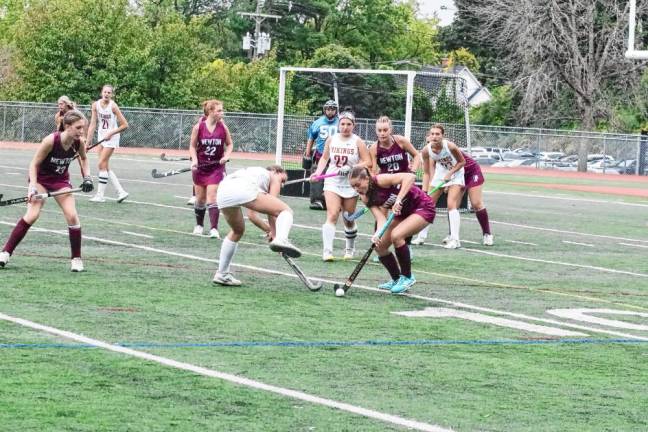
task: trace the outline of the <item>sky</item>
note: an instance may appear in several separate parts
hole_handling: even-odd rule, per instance
[[[435,15],[441,20],[439,25],[445,26],[450,24],[456,11],[453,0],[418,0],[420,11],[420,17],[430,17]],[[441,9],[441,7],[449,8],[447,9]]]

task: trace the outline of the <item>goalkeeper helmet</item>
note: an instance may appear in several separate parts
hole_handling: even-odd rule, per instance
[[[334,108],[337,112],[338,106],[338,105],[336,101],[334,100],[329,100],[323,105],[323,109],[325,110],[328,108]]]

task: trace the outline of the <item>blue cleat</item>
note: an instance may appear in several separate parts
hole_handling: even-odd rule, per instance
[[[379,289],[390,290],[396,285],[398,281],[392,280],[388,281],[379,285],[378,286]]]
[[[408,290],[416,281],[415,277],[413,275],[409,278],[403,275],[401,276],[391,289],[391,293],[397,294],[402,293]]]

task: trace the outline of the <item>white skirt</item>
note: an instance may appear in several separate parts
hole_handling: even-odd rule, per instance
[[[343,198],[353,198],[358,196],[358,193],[351,187],[348,179],[341,177],[325,178],[323,190],[332,192]]]
[[[250,179],[242,178],[230,178],[226,177],[219,185],[217,193],[217,204],[220,209],[234,207],[238,207],[255,200],[260,192],[256,183]]]
[[[101,143],[102,146],[106,148],[112,148],[114,149],[119,148],[120,144],[120,134],[116,134],[111,137],[110,140]],[[102,138],[104,137],[98,134],[98,140],[104,139]]]
[[[465,184],[464,167],[462,169],[454,173],[449,182],[446,183],[444,187],[455,185],[458,185],[465,188]],[[446,176],[449,171],[436,169],[431,184],[432,187],[435,187],[442,183],[445,176]]]

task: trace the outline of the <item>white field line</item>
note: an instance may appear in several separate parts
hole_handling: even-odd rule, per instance
[[[576,245],[588,247],[594,247],[594,245],[593,244],[585,243],[575,242],[564,240],[562,240],[562,243]]]
[[[506,242],[517,244],[529,245],[534,246],[538,246],[538,245],[534,243],[521,241],[511,240],[503,240]]]
[[[451,431],[442,427],[400,417],[325,398],[312,395],[299,391],[272,385],[240,376],[206,368],[137,350],[112,344],[78,334],[0,313],[0,319],[43,332],[107,350],[174,368],[188,371],[203,376],[220,379],[236,384],[304,401],[310,403],[329,407],[400,426],[421,431],[440,432]]]
[[[626,243],[620,242],[622,243],[617,243],[620,245],[629,246],[633,247],[644,248],[648,249],[648,245],[642,245]]]
[[[554,320],[539,318],[527,315],[498,310],[437,298],[406,293],[401,295],[429,302],[446,304],[465,309],[491,313],[496,315],[509,316],[530,321],[542,322],[569,328],[588,331],[594,333],[599,333],[640,340],[648,340],[648,338],[612,331],[562,322]],[[91,240],[101,243],[132,248],[137,249],[204,262],[214,263],[218,263],[218,260],[156,248],[135,244],[116,241],[83,235],[84,239]],[[231,265],[236,267],[293,278],[298,278],[295,274],[259,267],[232,263]],[[384,295],[392,295],[389,293],[380,289],[357,284],[352,287]],[[34,227],[33,231],[63,235],[68,235],[67,231],[59,231]],[[317,280],[325,283],[334,284],[340,282],[327,279],[309,276],[310,279]],[[15,226],[15,223],[0,221],[0,224]]]
[[[154,239],[154,236],[138,233],[127,231],[122,231],[122,233],[129,235],[151,239]]]
[[[489,191],[487,190],[483,192],[486,194],[519,196],[531,198],[541,198],[553,200],[563,200],[572,201],[587,202],[601,204],[621,205],[626,206],[644,207],[648,207],[648,203],[645,204],[641,203],[632,203],[620,201],[611,201],[605,200],[593,199],[570,197],[568,195],[558,196],[550,196],[539,194],[528,194],[511,192]]]

